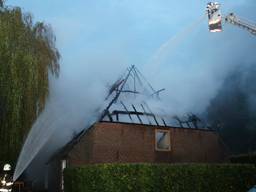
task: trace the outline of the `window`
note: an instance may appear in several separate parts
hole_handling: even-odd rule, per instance
[[[168,130],[156,130],[155,133],[155,149],[158,151],[169,151],[171,150],[170,135],[170,131]]]
[[[65,160],[61,160],[61,190],[64,191],[64,175],[63,174],[64,170],[67,166],[67,160],[63,159]]]

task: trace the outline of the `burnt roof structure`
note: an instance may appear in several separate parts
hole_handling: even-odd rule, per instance
[[[140,71],[133,65],[126,70],[126,71],[109,89],[101,114],[98,121],[117,122],[130,123],[135,123],[148,125],[167,126],[172,126],[186,128],[206,128],[205,124],[193,113],[189,113],[182,117],[175,116],[171,116],[166,113],[164,109],[161,109],[161,114],[154,109],[152,109],[150,105],[153,100],[160,102],[160,93],[164,91],[164,88],[158,90],[153,88],[153,87],[146,79]]]
[[[110,87],[108,94],[105,100],[104,108],[98,121],[122,122],[131,123],[136,123],[154,125],[166,125],[165,119],[153,113],[147,102],[148,99],[155,99],[159,100],[159,93],[166,89],[155,90],[138,69],[134,66],[129,67],[125,73]]]

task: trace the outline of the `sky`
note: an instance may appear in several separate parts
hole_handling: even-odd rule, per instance
[[[70,63],[79,63],[86,58],[97,58],[102,55],[103,58],[109,56],[110,61],[114,55],[125,64],[145,65],[157,49],[163,43],[170,37],[176,34],[192,22],[200,17],[204,14],[206,4],[209,0],[203,0],[187,1],[183,0],[179,1],[173,1],[162,0],[158,1],[150,0],[99,0],[95,1],[83,0],[70,1],[56,0],[7,0],[7,5],[20,6],[24,10],[32,13],[36,21],[43,21],[52,25],[57,37],[57,45],[61,52],[63,65],[70,65]],[[243,13],[243,16],[253,20],[256,16],[250,15],[245,11],[252,0],[228,0],[226,1],[221,1],[223,11],[228,12],[233,11],[239,13]],[[205,33],[207,33],[207,25],[204,26]]]
[[[52,127],[57,130],[60,126],[64,131],[63,124],[66,124],[67,128],[78,127],[83,127],[83,115],[89,117],[94,103],[99,103],[103,100],[107,85],[112,84],[129,65],[136,65],[142,72],[155,89],[165,88],[166,90],[162,95],[163,105],[169,114],[182,114],[187,112],[202,113],[217,94],[225,78],[239,66],[252,65],[256,60],[256,38],[248,32],[237,27],[224,24],[222,33],[209,33],[207,23],[207,18],[202,18],[205,14],[205,7],[209,0],[195,0],[191,1],[183,0],[105,0],[78,0],[74,1],[60,0],[7,0],[6,4],[12,6],[19,6],[26,12],[30,12],[33,16],[35,21],[42,21],[52,26],[57,39],[56,45],[61,54],[61,70],[59,79],[51,78],[51,94],[53,98],[48,104],[55,103],[58,112],[51,112],[52,118],[68,112],[74,122],[55,123]],[[255,0],[221,0],[221,10],[223,15],[233,12],[242,17],[256,22],[256,5]],[[60,134],[54,135],[60,138]]]
[[[19,6],[25,11],[30,12],[33,16],[35,21],[43,21],[51,25],[57,37],[57,46],[61,53],[61,77],[68,81],[64,84],[85,84],[87,80],[93,82],[98,80],[106,82],[113,81],[128,65],[135,65],[142,70],[154,85],[160,88],[164,87],[171,92],[175,89],[177,94],[170,97],[167,90],[166,99],[177,100],[176,105],[180,106],[184,104],[181,111],[188,110],[193,107],[190,103],[197,103],[197,101],[191,102],[191,98],[186,98],[182,95],[187,95],[188,90],[197,90],[202,86],[214,87],[206,95],[202,95],[203,103],[197,111],[203,110],[209,101],[209,95],[213,96],[220,83],[215,78],[221,78],[231,69],[229,65],[223,66],[224,62],[234,62],[226,56],[230,55],[235,61],[240,58],[234,57],[234,52],[239,52],[238,56],[245,52],[245,47],[252,46],[249,42],[255,43],[255,39],[247,32],[227,24],[224,27],[224,32],[220,34],[213,34],[208,32],[206,17],[202,23],[193,29],[190,33],[183,35],[178,42],[171,42],[160,56],[159,61],[154,61],[155,56],[161,46],[171,38],[178,36],[189,26],[205,14],[206,0],[187,1],[183,0],[176,1],[158,0],[99,0],[95,1],[83,0],[70,1],[56,0],[8,0],[7,5]],[[222,6],[221,10],[224,15],[233,12],[255,22],[256,16],[254,12],[256,6],[254,0],[223,0],[219,1]],[[222,73],[217,72],[220,67],[213,62],[221,63]],[[207,82],[203,80],[206,76],[210,77]],[[192,81],[194,86],[187,87]],[[197,83],[202,80],[205,84]],[[181,78],[183,74],[186,78]]]

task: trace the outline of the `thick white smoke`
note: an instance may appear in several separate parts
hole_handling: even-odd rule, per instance
[[[69,141],[73,135],[90,124],[97,116],[95,112],[103,101],[109,84],[114,82],[124,69],[133,64],[137,66],[156,89],[167,89],[161,94],[162,102],[162,108],[171,115],[182,114],[189,112],[199,113],[203,112],[211,100],[217,93],[226,76],[236,67],[256,60],[254,52],[256,45],[256,39],[246,31],[229,25],[224,25],[224,32],[216,34],[209,33],[206,20],[184,36],[175,46],[166,46],[157,59],[151,62],[159,48],[168,43],[168,39],[180,32],[204,14],[205,3],[188,3],[191,7],[190,12],[184,11],[184,6],[189,2],[185,1],[175,8],[170,6],[167,10],[166,5],[154,1],[139,3],[127,1],[120,2],[114,1],[116,3],[100,3],[106,5],[103,9],[93,4],[92,10],[88,10],[86,17],[76,9],[76,14],[82,18],[77,21],[70,16],[68,20],[55,18],[52,24],[55,29],[57,37],[61,38],[59,44],[63,57],[60,79],[51,79],[51,92],[48,104],[31,131],[35,145],[30,145],[30,153],[21,155],[22,165],[17,167],[19,175],[43,147],[51,152],[47,154],[41,154],[46,161],[52,152]],[[255,18],[255,2],[239,3],[240,9],[232,7],[239,14]],[[169,25],[175,26],[175,30],[165,27]],[[43,163],[32,168],[38,167],[42,169]],[[97,14],[105,16],[99,19]],[[81,44],[88,45],[83,49]],[[75,36],[81,36],[80,40]],[[199,14],[197,8],[201,9]],[[154,24],[158,26],[152,28]]]

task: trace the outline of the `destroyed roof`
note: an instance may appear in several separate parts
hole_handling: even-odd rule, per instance
[[[187,114],[183,117],[174,116],[170,116],[165,110],[161,102],[160,97],[160,93],[164,91],[164,88],[160,89],[154,89],[152,85],[148,82],[141,72],[133,65],[127,69],[125,73],[109,88],[109,91],[105,101],[99,121],[117,122],[132,123],[136,123],[148,125],[165,126],[172,126],[176,127],[178,126],[186,128],[204,128],[205,126],[203,122],[193,113]],[[157,105],[161,104],[162,108]]]
[[[120,77],[118,79],[110,88],[107,96],[105,100],[103,111],[98,121],[122,122],[131,123],[136,123],[154,125],[162,125],[166,126],[166,121],[161,117],[153,112],[147,102],[148,99],[155,99],[159,100],[159,94],[165,89],[155,90],[138,69],[133,65]]]

